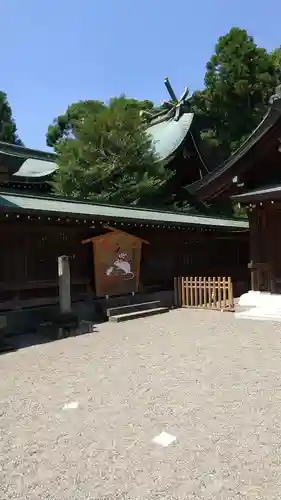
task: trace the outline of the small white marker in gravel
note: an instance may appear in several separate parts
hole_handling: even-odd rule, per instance
[[[177,438],[176,437],[165,432],[162,432],[153,439],[153,442],[163,447],[166,447],[175,442]]]
[[[64,409],[77,409],[79,405],[79,403],[77,402],[72,402],[65,404],[63,408]]]

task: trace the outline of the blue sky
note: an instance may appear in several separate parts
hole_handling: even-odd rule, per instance
[[[202,87],[206,63],[213,51],[217,38],[225,33],[233,26],[243,27],[254,36],[257,44],[270,50],[281,45],[280,16],[280,3],[275,0],[268,0],[267,4],[260,0],[203,0],[199,1],[161,0],[7,0],[1,4],[0,30],[2,41],[2,66],[0,88],[7,93],[18,128],[19,134],[25,145],[34,148],[45,149],[45,134],[48,126],[56,116],[64,111],[69,104],[78,100],[91,99],[107,100],[122,93],[141,99],[150,99],[157,103],[168,97],[162,80],[168,75],[177,94],[181,93],[186,85],[192,90]]]

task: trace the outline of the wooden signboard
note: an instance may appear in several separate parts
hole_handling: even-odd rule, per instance
[[[146,241],[125,232],[107,227],[112,232],[85,240],[81,243],[86,243],[91,242],[93,246],[93,252],[95,272],[95,287],[97,296],[109,296],[129,294],[138,291],[142,243],[147,243]]]

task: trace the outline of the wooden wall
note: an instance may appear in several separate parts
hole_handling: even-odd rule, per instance
[[[248,277],[247,265],[249,260],[248,237],[247,233],[236,235],[213,231],[181,230],[171,230],[139,231],[139,235],[151,243],[143,246],[141,269],[141,281],[144,286],[155,286],[161,283],[165,286],[170,287],[175,276],[230,276],[237,281],[247,281]]]
[[[88,234],[88,230],[82,227],[64,226],[48,224],[43,225],[39,221],[35,223],[31,222],[0,221],[1,235],[0,258],[0,309],[10,308],[13,303],[23,307],[29,305],[33,306],[45,304],[52,304],[56,302],[58,293],[57,282],[57,256],[65,254],[71,256],[72,291],[74,298],[90,292],[92,257],[91,250],[87,245],[83,245],[79,242]]]
[[[277,201],[272,204],[270,201],[265,201],[260,206],[259,202],[249,213],[250,231],[250,259],[253,263],[252,280],[252,289],[270,291],[276,293],[281,293],[281,203]]]
[[[57,284],[57,256],[65,254],[71,257],[72,299],[76,300],[94,296],[94,270],[91,244],[82,245],[81,240],[101,233],[101,229],[92,229],[89,224],[63,223],[24,220],[20,221],[1,218],[0,223],[1,236],[0,257],[0,310],[22,307],[53,304],[57,302],[58,291]],[[142,237],[151,243],[142,247],[140,279],[140,290],[157,289],[171,289],[173,285],[173,277],[178,276],[194,275],[203,276],[231,276],[235,280],[247,280],[248,246],[248,234],[233,235],[215,231],[206,231],[152,228],[131,228],[124,226],[119,228]]]

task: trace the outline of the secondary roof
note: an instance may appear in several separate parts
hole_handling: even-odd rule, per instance
[[[16,145],[6,143],[0,141],[0,159],[1,167],[5,169],[11,175],[19,177],[38,178],[45,177],[51,174],[57,169],[56,160],[56,155],[52,153],[31,149]]]
[[[222,228],[232,230],[247,230],[249,226],[248,221],[241,219],[222,218],[187,214],[172,212],[120,206],[95,204],[54,197],[44,197],[18,194],[14,193],[0,192],[0,211],[4,212],[6,211],[32,213],[44,213],[53,215],[103,220],[129,221],[139,223],[156,223],[162,225],[191,226],[217,228]]]

